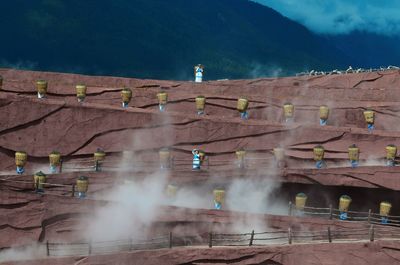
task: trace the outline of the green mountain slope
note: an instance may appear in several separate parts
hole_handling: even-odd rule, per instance
[[[204,0],[200,1],[188,0],[84,0],[14,0],[2,3],[2,14],[0,24],[3,40],[0,44],[0,65],[45,70],[139,77],[144,78],[179,79],[191,79],[193,74],[192,66],[200,62],[206,66],[206,79],[231,78],[245,78],[278,74],[282,75],[311,68],[330,69],[344,65],[339,56],[340,52],[302,26],[288,19],[271,9],[246,0]]]

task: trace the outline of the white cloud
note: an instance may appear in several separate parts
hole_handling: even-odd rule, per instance
[[[311,30],[318,33],[334,34],[349,33],[355,30],[365,31],[387,35],[400,35],[400,1],[396,0],[387,0],[385,1],[379,0],[308,0],[252,0],[272,8],[279,12],[283,15],[302,24]]]

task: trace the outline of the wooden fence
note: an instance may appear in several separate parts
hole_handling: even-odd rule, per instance
[[[379,226],[371,224],[369,227],[348,229],[326,227],[326,230],[312,230],[308,231],[304,230],[293,230],[292,228],[288,228],[288,230],[279,230],[263,232],[255,232],[254,230],[248,233],[238,234],[216,234],[210,233],[208,245],[209,247],[218,246],[260,246],[270,244],[284,244],[307,243],[328,243],[337,242],[372,241],[377,239],[384,240],[400,240],[400,229],[391,227]]]
[[[172,234],[170,233],[169,235],[143,240],[139,240],[131,238],[127,239],[108,241],[87,242],[81,243],[54,243],[46,242],[46,256],[85,256],[97,254],[103,254],[119,252],[123,251],[144,250],[152,249],[171,248],[172,246]]]
[[[400,216],[396,216],[392,215],[382,216],[378,213],[373,213],[371,209],[367,212],[347,211],[347,217],[346,221],[352,221],[365,222],[371,224],[384,224],[386,225],[400,227]],[[333,219],[339,219],[340,215],[340,210],[332,207],[332,205],[328,208],[311,207],[307,207],[307,206],[302,209],[296,209],[294,205],[289,201],[289,208],[288,212],[289,216],[310,216],[322,218]],[[382,223],[382,218],[386,218],[385,223]]]
[[[378,226],[372,224],[368,227],[348,229],[327,227],[325,230],[296,230],[289,228],[286,230],[278,230],[259,232],[252,231],[247,233],[237,234],[209,233],[207,239],[196,243],[197,246],[207,246],[211,248],[215,246],[254,246],[298,244],[311,243],[353,242],[363,241],[366,242],[372,242],[376,240],[400,240],[400,229],[392,227]],[[47,256],[85,256],[97,254],[117,253],[123,251],[159,249],[188,246],[193,246],[193,244],[184,243],[190,241],[181,236],[174,237],[171,232],[167,235],[161,236],[145,240],[129,239],[109,241],[76,243],[54,243],[46,242],[45,247]]]

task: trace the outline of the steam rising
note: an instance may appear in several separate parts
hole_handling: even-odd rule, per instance
[[[31,245],[26,247],[14,248],[7,249],[3,250],[0,251],[0,262],[13,261],[17,261],[35,259],[40,259],[45,257],[46,250],[44,245],[38,245],[34,243]]]
[[[149,226],[154,219],[157,218],[157,209],[164,199],[164,191],[166,183],[166,177],[160,172],[159,172],[144,178],[146,179],[135,181],[125,181],[125,183],[117,186],[104,196],[104,199],[111,201],[112,203],[99,209],[96,214],[95,220],[90,226],[88,231],[87,238],[94,241],[123,239],[132,237],[144,237],[146,232],[145,228]]]
[[[270,196],[279,186],[279,182],[265,181],[253,181],[240,179],[232,182],[227,191],[226,205],[229,210],[245,212],[256,213],[264,213],[283,214],[287,214],[287,207],[285,204],[281,209],[277,203],[276,198],[270,198]]]

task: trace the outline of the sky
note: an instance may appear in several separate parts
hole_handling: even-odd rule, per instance
[[[302,24],[312,31],[321,34],[343,34],[350,33],[355,30],[364,31],[391,36],[400,36],[400,0],[252,0],[261,4],[271,7],[283,15]]]

